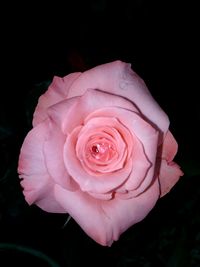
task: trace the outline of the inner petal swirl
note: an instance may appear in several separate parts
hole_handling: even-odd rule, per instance
[[[100,126],[102,127],[94,128],[84,129],[80,133],[77,142],[76,149],[76,153],[83,167],[88,173],[92,174],[99,175],[104,173],[116,171],[122,168],[126,162],[127,156],[127,145],[122,136],[119,130],[115,127],[104,126]]]
[[[114,157],[114,156],[117,152],[115,147],[114,146],[109,140],[103,139],[102,140],[100,139],[92,144],[89,148],[89,150],[88,157],[92,157],[91,156],[98,161],[105,162],[105,163]]]

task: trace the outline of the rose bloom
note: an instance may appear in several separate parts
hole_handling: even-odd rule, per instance
[[[177,152],[178,144],[169,130],[169,120],[167,116],[150,94],[144,82],[131,68],[130,64],[119,61],[109,63],[98,66],[82,73],[72,73],[63,78],[55,77],[48,89],[39,99],[33,118],[33,128],[28,134],[25,139],[20,152],[18,171],[25,198],[29,205],[35,204],[47,212],[60,213],[69,213],[74,219],[90,237],[100,244],[109,246],[118,239],[121,233],[134,224],[142,220],[154,206],[158,199],[166,194],[174,185],[183,174],[178,165],[172,161]]]

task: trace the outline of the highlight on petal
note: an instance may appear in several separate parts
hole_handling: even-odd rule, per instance
[[[21,149],[19,160],[18,169],[19,177],[22,179],[21,184],[24,189],[23,193],[24,193],[26,200],[30,205],[34,203],[43,209],[50,212],[64,212],[63,208],[56,202],[53,192],[53,187],[54,185],[46,167],[45,160],[43,152],[43,146],[46,139],[48,135],[48,121],[45,121],[34,128],[30,131],[25,139]]]
[[[112,242],[117,240],[122,233],[131,226],[145,218],[150,211],[154,206],[159,196],[159,189],[158,180],[155,180],[154,184],[143,194],[135,198],[127,200],[123,200],[115,198],[108,201],[95,199],[90,196],[86,193],[79,191],[75,193],[66,191],[61,187],[57,185],[55,187],[55,195],[56,199],[62,206],[75,220],[88,235],[97,242],[102,245],[107,246],[111,246]]]
[[[181,176],[183,176],[183,173],[178,165],[174,162],[167,163],[167,161],[163,159],[161,162],[159,177],[160,187],[160,197],[162,197],[167,194],[176,183],[177,183]]]
[[[83,95],[80,98],[78,105],[79,107],[82,111],[82,116],[85,117],[96,110],[104,108],[112,107],[121,108],[133,111],[139,113],[139,111],[134,104],[134,103],[123,97],[107,92],[94,89],[87,89]]]
[[[80,75],[80,73],[72,73],[62,78],[55,76],[47,91],[39,98],[38,104],[35,110],[33,117],[33,125],[34,127],[39,123],[46,119],[47,118],[47,114],[46,112],[48,108],[49,107],[65,99],[67,99],[68,95],[69,88],[71,87],[73,83]]]
[[[80,75],[73,84],[70,89],[68,97],[80,96],[84,94],[88,89],[97,89],[111,94],[120,96],[129,100],[137,107],[148,120],[150,122],[156,126],[162,133],[166,133],[168,129],[169,124],[169,120],[167,116],[157,103],[153,98],[150,93],[143,80],[131,69],[131,65],[118,60],[113,62],[100,65],[85,72]]]
[[[93,89],[88,89],[83,96],[78,96],[67,99],[60,102],[52,106],[48,110],[48,114],[58,125],[62,130],[63,134],[69,134],[76,127],[83,124],[85,119],[88,115],[96,110],[108,107],[118,107],[134,111],[139,112],[133,104],[125,98],[114,95],[97,90]],[[77,112],[78,109],[82,112]]]

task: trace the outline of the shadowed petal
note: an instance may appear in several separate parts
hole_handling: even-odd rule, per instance
[[[180,168],[177,164],[173,162],[167,163],[167,161],[166,160],[162,160],[161,162],[159,178],[160,184],[160,189],[161,193],[160,197],[162,197],[170,191],[171,189],[178,181],[183,174],[183,173]]]
[[[176,154],[178,149],[178,145],[175,139],[170,131],[168,131],[164,139],[164,141],[162,147],[162,153],[161,158],[165,159],[169,162],[171,162],[174,158],[174,157]]]

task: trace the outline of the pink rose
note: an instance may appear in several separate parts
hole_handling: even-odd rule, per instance
[[[154,206],[157,200],[169,191],[183,174],[178,165],[172,161],[177,151],[177,144],[169,129],[169,121],[167,116],[152,97],[142,79],[132,70],[130,65],[120,61],[117,61],[98,66],[83,73],[72,73],[63,78],[55,77],[45,94],[40,97],[33,117],[33,128],[28,134],[22,146],[19,161],[18,171],[26,200],[30,205],[34,203],[44,210],[50,212],[69,213],[89,236],[102,245],[111,245],[113,241],[117,240],[122,232],[145,217]]]

